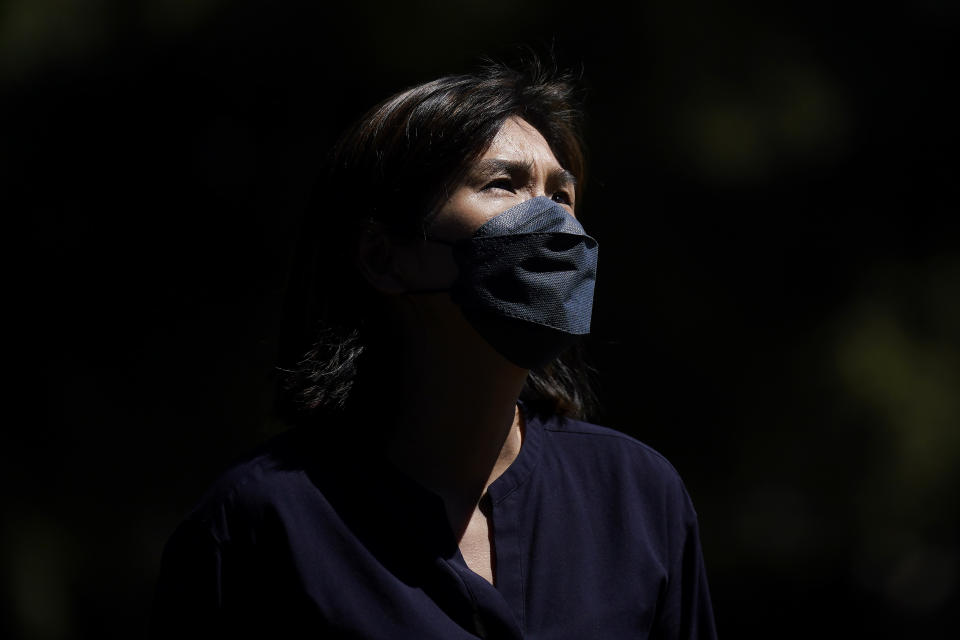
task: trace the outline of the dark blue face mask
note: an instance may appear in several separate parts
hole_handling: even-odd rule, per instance
[[[549,363],[580,336],[589,333],[596,274],[598,248],[596,240],[586,234],[579,222],[561,205],[546,197],[540,196],[525,201],[488,220],[470,237],[452,243],[452,254],[460,271],[450,290],[451,299],[460,306],[468,321],[492,347],[513,363],[523,368],[536,368]]]

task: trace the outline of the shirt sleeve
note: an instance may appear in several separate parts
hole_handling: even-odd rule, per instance
[[[650,637],[660,640],[715,640],[717,636],[699,534],[697,516],[687,492],[679,480],[668,521],[669,554],[668,559],[668,577],[661,596],[653,629]]]

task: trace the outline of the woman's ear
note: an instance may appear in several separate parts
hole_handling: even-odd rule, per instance
[[[363,231],[358,242],[357,261],[359,270],[371,285],[377,290],[384,294],[397,295],[405,292],[408,288],[400,276],[398,246],[394,239],[378,226],[371,226]]]

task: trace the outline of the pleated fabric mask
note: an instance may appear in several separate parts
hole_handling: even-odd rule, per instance
[[[539,196],[525,201],[488,220],[469,237],[452,243],[452,254],[460,272],[449,290],[452,301],[460,306],[467,320],[489,344],[511,362],[523,368],[537,368],[551,361],[579,337],[590,332],[598,251],[597,242],[563,206],[547,197]]]

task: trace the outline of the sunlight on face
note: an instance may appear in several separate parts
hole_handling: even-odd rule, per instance
[[[572,174],[560,165],[542,134],[523,119],[514,116],[505,121],[485,153],[469,167],[466,177],[454,190],[451,196],[443,205],[431,225],[431,236],[451,241],[467,237],[488,220],[523,201],[539,196],[546,196],[561,204],[573,215],[575,203],[576,180]]]

